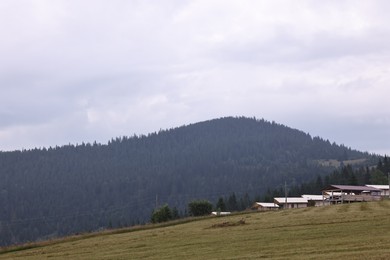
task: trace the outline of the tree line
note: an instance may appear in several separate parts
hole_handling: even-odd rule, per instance
[[[286,180],[300,184],[318,174],[321,178],[333,171],[333,167],[319,164],[317,160],[344,160],[361,159],[365,166],[377,161],[377,156],[357,151],[282,125],[262,119],[239,117],[227,117],[160,131],[146,135],[120,137],[110,140],[107,144],[89,143],[10,152],[0,152],[0,246],[57,237],[82,232],[140,224],[150,221],[150,215],[156,204],[156,194],[160,205],[168,204],[176,207],[179,214],[188,214],[188,202],[199,199],[206,199],[214,203],[222,197],[227,210],[238,210],[246,207],[251,198],[263,195]]]
[[[352,185],[363,186],[367,184],[378,185],[389,185],[390,163],[390,159],[386,155],[382,158],[379,158],[375,167],[368,167],[370,166],[355,168],[350,165],[343,166],[339,169],[337,169],[328,175],[322,176],[319,175],[310,181],[299,184],[288,185],[288,196],[300,196],[303,194],[322,194],[320,191],[330,185]],[[275,189],[268,189],[261,199],[266,202],[272,202],[274,197],[285,196],[285,191],[283,187],[280,187]]]

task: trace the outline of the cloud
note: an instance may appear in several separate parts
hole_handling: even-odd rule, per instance
[[[388,140],[389,114],[385,108],[389,94],[390,47],[388,8],[390,4],[385,1],[239,1],[166,1],[159,3],[152,1],[53,1],[45,0],[37,1],[5,0],[0,2],[0,90],[0,150],[14,149],[89,141],[105,142],[113,137],[124,135],[141,134],[217,117],[235,115],[254,116],[283,123],[364,150],[390,152],[390,144],[378,140]]]

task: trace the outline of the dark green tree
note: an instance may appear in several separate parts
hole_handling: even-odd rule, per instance
[[[227,206],[227,210],[231,211],[235,211],[238,210],[238,205],[236,196],[234,192],[229,196]]]
[[[188,207],[190,216],[202,216],[211,214],[212,210],[212,205],[209,201],[205,200],[196,200],[198,201],[193,201],[188,204]]]
[[[151,220],[152,223],[159,223],[168,221],[172,219],[172,214],[171,210],[167,204],[165,204],[165,205],[157,209],[152,213]]]
[[[371,184],[383,185],[388,184],[388,180],[387,175],[386,175],[381,171],[377,169],[371,173],[371,177],[370,180]]]
[[[390,161],[386,154],[384,158],[383,157],[383,161],[379,166],[379,163],[377,168],[385,174],[386,174],[390,173]]]
[[[216,202],[216,207],[217,211],[226,211],[226,205],[222,197],[221,196],[218,200],[217,204]]]
[[[324,185],[322,178],[320,175],[318,175],[316,180],[316,184],[314,185],[316,185],[316,189],[320,190],[324,188],[325,188]]]
[[[172,218],[173,220],[181,218],[180,217],[180,215],[178,210],[177,207],[173,207],[171,211],[172,215]]]

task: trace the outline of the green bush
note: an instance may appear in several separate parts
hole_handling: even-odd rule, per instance
[[[212,205],[209,201],[205,200],[199,200],[197,201],[193,201],[188,204],[189,212],[190,215],[193,216],[199,216],[210,215],[212,211]]]
[[[171,210],[166,203],[165,205],[157,209],[152,213],[151,220],[152,223],[159,223],[168,221],[172,219],[172,214]]]

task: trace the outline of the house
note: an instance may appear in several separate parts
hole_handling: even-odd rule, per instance
[[[321,206],[330,205],[329,198],[329,196],[327,195],[309,195],[305,194],[301,196],[304,198],[308,200],[308,206],[314,206],[316,207]]]
[[[355,202],[372,201],[380,200],[381,198],[380,193],[381,195],[381,190],[373,187],[363,186],[341,185],[331,185],[321,191],[323,195],[328,195],[330,204],[347,203]]]
[[[255,202],[251,208],[260,211],[264,211],[277,210],[279,209],[279,205],[275,204],[276,203],[259,202]]]
[[[384,197],[388,197],[390,196],[389,191],[389,185],[375,185],[367,184],[364,186],[371,187],[381,190],[381,192],[380,196]]]
[[[285,209],[288,208],[304,208],[308,206],[308,201],[306,198],[298,197],[281,197],[277,198],[274,198],[274,203]],[[286,203],[287,201],[287,205]]]

